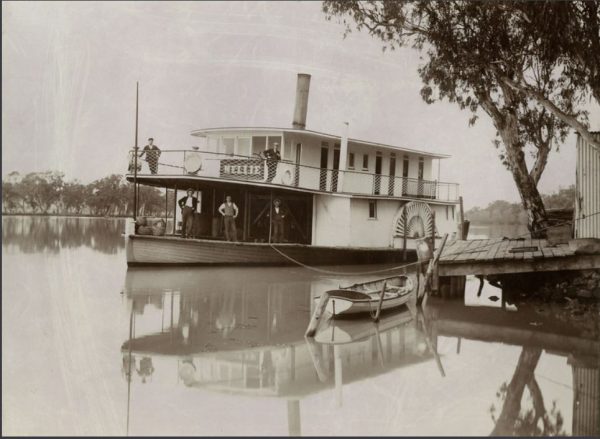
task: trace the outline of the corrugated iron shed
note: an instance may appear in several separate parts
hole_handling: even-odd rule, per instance
[[[595,147],[578,135],[577,142],[576,180],[575,225],[575,238],[600,238],[600,150]],[[593,133],[595,139],[600,140],[600,132]]]

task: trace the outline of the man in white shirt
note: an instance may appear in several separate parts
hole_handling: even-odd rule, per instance
[[[237,241],[237,232],[235,222],[235,218],[238,216],[239,210],[235,203],[231,201],[231,196],[226,196],[226,201],[218,208],[219,214],[220,212],[224,219],[225,235],[227,241]]]

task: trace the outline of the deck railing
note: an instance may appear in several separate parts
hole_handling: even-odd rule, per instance
[[[320,168],[304,165],[299,165],[287,160],[267,160],[257,155],[248,156],[192,150],[166,150],[159,153],[146,153],[142,158],[138,158],[138,176],[158,175],[165,176],[188,175],[225,180],[244,181],[287,187],[294,187],[318,191],[365,195],[433,199],[443,201],[457,201],[459,196],[459,184],[378,174],[349,170],[344,171]],[[133,151],[130,151],[129,174],[133,174]]]

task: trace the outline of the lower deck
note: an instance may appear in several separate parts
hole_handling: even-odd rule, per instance
[[[323,265],[385,264],[390,263],[400,264],[405,261],[416,261],[416,252],[412,250],[403,251],[398,249],[384,248],[385,249],[371,248],[315,246],[305,244],[283,243],[275,244],[267,243],[233,242],[205,239],[186,239],[175,236],[126,235],[127,239],[126,246],[127,263],[131,266],[152,265],[302,265],[310,266]]]

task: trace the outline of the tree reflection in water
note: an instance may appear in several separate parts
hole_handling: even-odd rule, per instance
[[[44,217],[26,216],[16,216],[14,217],[2,217],[2,234],[3,246],[15,246],[23,253],[29,254],[43,252],[58,253],[60,249],[86,246],[105,254],[114,254],[123,249],[125,244],[122,235],[124,228],[124,219],[100,218]]]
[[[552,436],[565,435],[563,428],[563,417],[560,411],[556,409],[555,401],[552,405],[552,409],[548,413],[545,407],[542,394],[534,375],[542,350],[538,348],[523,347],[517,365],[515,372],[509,384],[503,383],[496,395],[503,402],[500,414],[496,419],[496,407],[493,403],[490,409],[491,416],[496,425],[490,435],[496,436]],[[521,404],[526,386],[534,407],[522,410]]]

